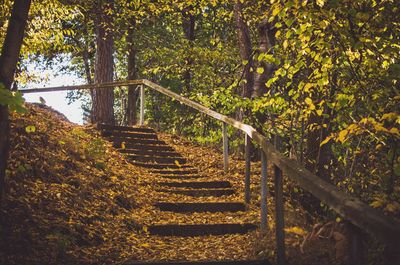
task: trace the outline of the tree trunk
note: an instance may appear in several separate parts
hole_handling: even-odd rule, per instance
[[[266,82],[272,77],[274,70],[274,66],[271,64],[264,61],[260,61],[258,67],[263,68],[265,72],[259,73],[255,70],[255,75],[254,88],[252,96],[253,98],[263,96],[267,91]],[[268,53],[268,52],[272,53],[272,49],[275,44],[275,39],[274,32],[271,28],[267,20],[263,20],[258,27],[258,39],[259,45],[258,52],[261,53]]]
[[[96,84],[100,83],[111,82],[113,81],[113,43],[114,45],[112,27],[112,15],[106,14],[106,11],[110,9],[114,11],[113,4],[114,6],[113,0],[98,0],[99,12],[97,15],[96,28],[97,33],[96,40],[97,47],[96,48],[95,69],[94,80]],[[93,109],[92,114],[94,123],[115,124],[113,107],[114,103],[114,94],[113,89],[100,88],[95,90],[94,88],[92,102],[93,100]]]
[[[137,79],[136,52],[134,39],[135,25],[135,18],[131,18],[131,24],[128,29],[127,43],[128,57],[128,79],[131,80]],[[128,86],[128,96],[127,117],[126,121],[129,126],[137,124],[137,117],[136,104],[138,96],[138,91],[136,86]]]
[[[193,47],[193,43],[195,39],[195,18],[193,14],[192,13],[193,7],[190,6],[182,10],[182,25],[185,37],[189,42],[189,45],[191,49]],[[185,69],[183,74],[184,86],[187,92],[191,90],[191,80],[192,76],[191,69],[193,62],[193,58],[192,60],[190,53],[186,59],[185,65]]]
[[[21,48],[29,10],[31,1],[29,0],[15,0],[14,3],[10,19],[0,58],[0,81],[5,87],[0,89],[10,89],[14,78],[14,74],[20,51]],[[0,105],[0,203],[4,187],[5,171],[6,171],[9,149],[9,120],[8,105]]]
[[[254,76],[252,72],[252,68],[254,71],[254,64],[252,56],[252,52],[251,41],[248,27],[243,18],[242,9],[242,4],[240,0],[237,0],[234,8],[234,12],[236,23],[240,56],[242,62],[247,62],[244,66],[243,72],[243,76],[245,80],[245,82],[242,87],[241,96],[245,97],[250,98],[252,94],[254,82]]]

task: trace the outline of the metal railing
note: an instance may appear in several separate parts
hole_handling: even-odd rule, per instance
[[[242,131],[245,136],[245,158],[246,162],[245,181],[245,202],[250,203],[250,143],[251,139],[261,147],[261,230],[267,230],[267,162],[272,163],[274,168],[275,212],[277,255],[277,261],[279,265],[285,264],[284,221],[283,178],[283,173],[290,179],[294,181],[303,189],[309,192],[322,201],[346,220],[370,234],[387,246],[393,256],[393,264],[400,264],[399,250],[400,242],[400,223],[367,205],[357,198],[351,196],[340,190],[335,186],[323,180],[306,169],[296,161],[286,157],[275,149],[269,140],[251,126],[207,108],[200,104],[175,93],[170,90],[148,80],[132,80],[92,85],[68,86],[19,90],[23,93],[29,93],[46,92],[66,90],[95,89],[111,88],[123,86],[140,85],[140,125],[144,125],[145,111],[145,86],[182,103],[217,120],[222,121],[223,156],[224,170],[228,171],[228,144],[227,125],[231,126]],[[360,249],[359,245],[349,244],[353,247],[353,256],[361,255],[354,252]]]

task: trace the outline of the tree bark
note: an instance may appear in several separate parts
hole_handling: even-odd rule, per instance
[[[254,98],[259,97],[266,93],[267,91],[266,83],[273,74],[274,68],[273,64],[268,63],[264,61],[260,61],[258,67],[264,68],[264,72],[260,74],[256,70],[255,73],[254,87],[252,97]],[[272,52],[272,49],[275,44],[275,39],[274,32],[271,27],[267,20],[262,21],[258,27],[258,40],[259,44],[258,51],[260,53],[265,53]]]
[[[108,9],[114,10],[114,4],[113,0],[98,0],[99,12],[97,15],[96,28],[97,33],[96,40],[97,45],[96,50],[95,67],[94,80],[96,84],[100,83],[111,82],[113,81],[113,70],[114,66],[113,61],[113,44],[114,44],[112,28],[112,16],[106,13]],[[93,109],[92,113],[93,119],[93,123],[115,124],[113,107],[114,103],[114,94],[113,89],[98,88],[100,89],[94,89],[93,94]]]
[[[196,20],[194,15],[192,13],[193,8],[194,7],[190,6],[182,10],[182,25],[185,37],[188,41],[191,49],[193,47],[193,43],[195,39],[195,24]],[[186,62],[185,69],[183,74],[184,86],[187,92],[191,90],[191,80],[192,76],[191,69],[193,62],[193,58],[192,60],[190,53],[186,59]]]
[[[128,79],[131,80],[137,79],[136,51],[135,44],[134,36],[135,28],[135,18],[131,18],[131,24],[128,29],[127,43],[128,57]],[[136,104],[138,96],[138,91],[136,86],[128,86],[128,94],[127,119],[127,124],[131,126],[137,124],[137,115]]]
[[[243,72],[243,76],[245,80],[245,82],[242,87],[241,96],[245,97],[250,98],[252,94],[254,82],[254,76],[252,72],[254,69],[254,62],[252,56],[252,52],[251,41],[248,27],[243,18],[242,5],[241,1],[237,0],[234,9],[234,13],[236,22],[238,41],[240,56],[242,62],[248,62],[244,66]]]
[[[10,89],[13,81],[16,67],[18,61],[19,55],[23,40],[25,28],[27,23],[29,9],[31,1],[29,0],[15,0],[14,3],[9,23],[0,58],[0,81],[5,87],[0,89]],[[7,164],[9,149],[9,120],[8,105],[0,105],[0,203],[1,201],[4,187],[5,173]]]

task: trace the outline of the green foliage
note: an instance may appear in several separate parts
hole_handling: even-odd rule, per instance
[[[24,101],[24,100],[21,93],[19,92],[11,91],[5,88],[3,84],[1,82],[0,85],[0,105],[7,106],[10,111],[15,111],[20,113],[24,113],[28,111],[23,107]]]

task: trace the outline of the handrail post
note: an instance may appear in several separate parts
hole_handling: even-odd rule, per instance
[[[250,203],[250,167],[251,167],[250,163],[251,163],[250,159],[250,155],[251,149],[250,151],[251,140],[247,133],[245,135],[245,203]]]
[[[265,232],[266,230],[267,232],[268,225],[267,227],[268,222],[268,218],[267,197],[268,192],[267,173],[267,158],[265,152],[261,148],[261,231]]]
[[[277,265],[285,265],[285,243],[284,220],[284,209],[283,186],[283,179],[282,170],[276,165],[274,165],[274,175],[275,197],[275,213],[276,233],[277,255]],[[274,138],[274,144],[277,150],[281,151],[282,145],[280,136],[276,134]]]
[[[284,231],[284,213],[283,190],[283,185],[282,172],[278,166],[274,165],[274,171],[275,179],[274,177],[275,187],[275,204],[276,226],[276,232],[277,254],[277,265],[285,265],[285,247],[284,236],[285,238]]]
[[[144,125],[144,120],[145,104],[145,95],[144,84],[140,85],[140,114],[139,125],[142,126]]]
[[[365,265],[364,260],[363,251],[364,253],[362,238],[362,234],[360,229],[348,221],[346,224],[348,226],[350,237],[350,256],[350,263],[353,265]]]
[[[224,172],[227,173],[228,169],[229,162],[228,159],[228,147],[229,149],[228,142],[227,125],[224,121],[222,124],[224,126],[222,126],[223,150],[223,158],[224,168]]]

